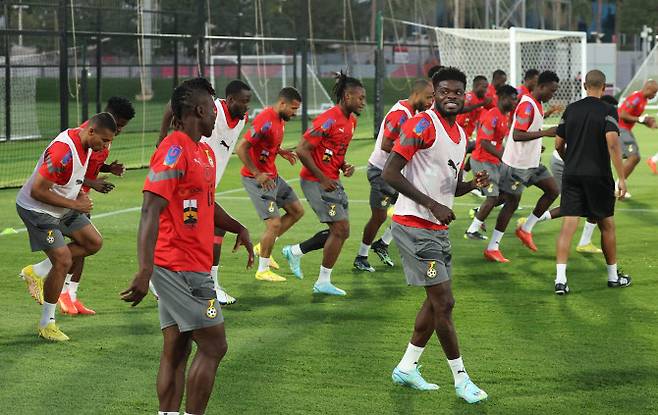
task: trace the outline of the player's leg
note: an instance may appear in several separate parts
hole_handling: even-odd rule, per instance
[[[163,328],[163,350],[161,354],[159,368],[157,376],[157,391],[159,402],[159,410],[163,412],[171,412],[178,413],[181,406],[185,385],[185,373],[189,356],[191,349],[191,332],[181,333],[176,325]]]
[[[357,255],[354,260],[353,265],[357,270],[370,272],[374,272],[376,270],[369,263],[368,258],[368,254],[375,237],[380,227],[387,219],[387,208],[376,208],[371,205],[371,217],[365,225],[363,230],[362,239]]]
[[[633,133],[629,130],[621,128],[620,130],[620,134],[619,138],[621,143],[622,151],[622,156],[624,160],[624,170],[627,181],[633,171],[641,159],[639,148],[637,141]],[[630,192],[627,191],[624,199],[628,199],[631,197]],[[616,185],[614,189],[618,189]]]
[[[44,251],[49,258],[52,264],[51,268],[43,283],[43,302],[41,318],[39,322],[39,336],[51,341],[65,341],[70,339],[56,325],[55,315],[56,307],[66,275],[72,264],[72,259],[71,252],[68,246],[64,245]]]
[[[608,283],[608,287],[615,288],[622,287],[626,287],[630,285],[632,280],[630,276],[623,273],[618,267],[617,262],[616,239],[616,234],[614,218],[611,216],[598,221],[598,226],[601,232],[601,242],[603,252],[607,266]]]
[[[339,221],[327,223],[329,227],[329,233],[323,249],[323,257],[318,278],[313,288],[313,293],[318,293],[343,296],[346,295],[346,291],[334,286],[331,282],[331,274],[334,266],[341,252],[343,244],[349,237],[349,221],[345,215],[345,219]]]
[[[487,196],[475,213],[471,224],[464,234],[465,239],[480,240],[485,240],[489,238],[481,232],[482,228],[486,219],[490,213],[499,203],[500,195],[494,196]]]
[[[597,221],[593,218],[587,218],[584,225],[581,235],[580,239],[576,248],[576,251],[580,253],[593,254],[598,254],[603,251],[592,243],[592,237],[594,230],[597,226]]]
[[[297,198],[296,200],[284,204],[283,208],[286,213],[281,217],[281,225],[277,237],[279,237],[286,233],[288,230],[302,218],[304,214],[304,210],[302,204]]]
[[[185,411],[190,414],[201,414],[205,413],[208,401],[213,388],[218,366],[228,349],[224,327],[224,323],[192,331],[192,338],[197,346],[197,350],[189,369],[187,381],[187,398]]]
[[[509,260],[503,256],[500,250],[500,244],[509,223],[519,205],[521,197],[521,193],[503,193],[504,204],[498,215],[495,227],[488,245],[484,253],[485,259],[496,262],[509,262]]]
[[[303,255],[313,251],[323,249],[329,235],[329,230],[325,229],[316,233],[310,238],[302,242],[296,244],[283,246],[282,253],[288,262],[291,270],[297,278],[302,279],[303,277],[303,273],[301,267],[301,259]]]
[[[573,238],[578,226],[579,218],[575,216],[565,216],[563,218],[561,230],[557,240],[556,255],[556,266],[555,289],[555,293],[559,295],[563,295],[569,292],[567,281],[566,271],[569,252]]]
[[[258,256],[258,267],[255,276],[256,279],[261,281],[278,282],[286,281],[286,279],[270,270],[271,252],[275,241],[280,232],[281,226],[281,218],[279,217],[277,211],[277,215],[274,215],[264,220],[266,228],[261,237],[258,250],[254,250]]]
[[[237,299],[227,293],[220,284],[219,273],[219,267],[221,256],[221,250],[224,236],[226,231],[216,226],[214,230],[213,253],[213,263],[210,274],[214,283],[214,287],[218,300],[221,305],[230,305],[236,303]]]
[[[524,223],[520,223],[516,230],[516,235],[524,245],[533,251],[537,251],[537,247],[534,243],[532,236],[532,231],[535,224],[541,220],[547,220],[559,217],[560,213],[559,207],[555,209],[553,213],[549,210],[551,204],[556,200],[560,193],[556,181],[545,166],[541,165],[537,168],[533,169],[529,184],[533,184],[543,191],[543,193],[538,200],[532,213],[529,215]]]

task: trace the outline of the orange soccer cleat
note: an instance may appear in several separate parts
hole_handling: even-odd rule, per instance
[[[533,241],[532,234],[531,232],[527,232],[525,231],[520,227],[518,227],[515,233],[522,243],[531,250],[535,252],[537,251],[537,248]]]
[[[510,262],[510,260],[504,257],[501,252],[500,250],[485,250],[484,253],[484,257],[488,260],[493,262],[506,263]]]
[[[651,158],[649,158],[648,160],[647,158],[647,163],[653,174],[658,174],[658,167],[655,161]]]
[[[95,311],[91,309],[86,307],[79,299],[76,299],[73,303],[79,315],[95,315],[96,313]]]
[[[78,310],[71,299],[68,291],[60,294],[58,302],[60,309],[63,314],[76,315],[78,314]]]

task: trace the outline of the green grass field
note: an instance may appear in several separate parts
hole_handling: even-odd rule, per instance
[[[469,222],[467,211],[480,203],[471,194],[457,200],[455,210],[458,219],[451,228],[453,245],[455,309],[454,316],[467,369],[475,381],[489,393],[489,401],[472,407],[455,397],[450,372],[436,338],[431,341],[422,359],[424,377],[441,385],[439,392],[422,392],[394,386],[389,376],[409,341],[414,317],[424,296],[423,289],[407,287],[399,264],[385,270],[376,258],[371,259],[379,272],[367,275],[354,272],[351,266],[369,210],[367,203],[369,189],[364,170],[343,181],[351,200],[352,234],[333,273],[333,281],[348,292],[347,298],[316,297],[310,294],[322,254],[316,252],[303,257],[304,281],[296,280],[286,268],[282,271],[289,281],[279,284],[256,282],[252,271],[244,271],[246,253],[231,254],[232,237],[227,237],[221,272],[222,283],[240,302],[224,310],[229,346],[228,353],[221,365],[207,414],[658,414],[658,333],[656,329],[658,284],[656,239],[658,177],[651,176],[643,161],[628,184],[634,199],[617,205],[618,243],[621,267],[635,278],[632,288],[608,290],[603,258],[573,254],[568,268],[572,295],[557,298],[553,293],[555,241],[560,221],[537,224],[534,233],[539,252],[533,253],[522,247],[510,228],[501,245],[511,264],[487,264],[482,257],[483,244],[461,238]],[[40,311],[16,275],[24,265],[40,261],[43,255],[30,253],[26,233],[0,236],[1,263],[0,301],[5,312],[0,324],[0,403],[14,414],[154,414],[157,410],[155,379],[161,346],[156,302],[151,296],[135,309],[120,301],[118,293],[127,287],[137,267],[135,239],[145,170],[134,170],[114,180],[117,187],[110,195],[95,195],[94,222],[106,239],[102,251],[88,260],[79,295],[99,313],[94,318],[58,316],[59,325],[73,340],[63,344],[50,344],[37,339],[36,326]],[[239,183],[239,160],[233,158],[219,189],[218,201],[250,228],[253,239],[257,239],[263,228]],[[282,245],[299,241],[322,228],[306,203],[306,215],[299,224],[277,242],[275,259]],[[0,190],[0,228],[23,228],[14,208],[16,189]],[[369,140],[354,140],[347,158],[358,166],[365,165],[373,143]],[[637,127],[645,157],[658,150],[656,135]],[[299,193],[298,168],[279,161],[281,173]],[[527,215],[539,194],[534,188],[525,193],[518,216]],[[296,143],[300,129],[288,128],[286,144]]]

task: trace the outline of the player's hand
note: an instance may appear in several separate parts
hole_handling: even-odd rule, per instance
[[[555,137],[556,135],[556,127],[552,127],[545,130],[542,130],[543,136],[548,137]]]
[[[449,208],[435,201],[434,201],[432,205],[428,208],[431,212],[442,224],[447,225],[452,221],[456,219],[454,212]]]
[[[324,177],[324,178],[320,180],[320,184],[324,191],[331,192],[337,189],[337,185],[336,181],[328,179],[329,178]]]
[[[556,105],[551,105],[547,111],[548,115],[551,115],[555,113],[559,113],[563,112],[565,108],[563,105],[558,104]]]
[[[248,269],[252,267],[254,262],[254,258],[253,245],[250,239],[249,231],[246,227],[242,227],[240,231],[236,236],[236,240],[235,244],[233,248],[233,253],[237,252],[237,251],[240,246],[244,246],[247,251],[248,255],[247,268]]]
[[[107,193],[113,190],[115,186],[115,185],[109,182],[108,182],[103,178],[98,178],[100,179],[92,180],[88,180],[89,186],[91,188],[101,193]]]
[[[355,167],[352,165],[348,163],[344,163],[341,168],[345,177],[350,177],[354,174],[355,170]]]
[[[296,153],[295,152],[290,150],[280,149],[278,154],[292,165],[296,163],[298,158]]]
[[[271,178],[269,173],[259,172],[255,177],[256,180],[265,191],[273,190],[276,186],[275,182]]]
[[[655,117],[647,116],[644,121],[644,125],[648,127],[649,128],[654,129],[658,128]]]
[[[111,173],[116,176],[122,176],[124,175],[126,170],[125,166],[121,163],[118,162],[118,160],[116,160],[112,162],[112,163],[108,165],[109,171]]]
[[[618,188],[616,193],[619,200],[623,200],[627,190],[625,179],[620,179],[618,182],[617,186]]]
[[[88,196],[87,192],[80,192],[76,198],[74,210],[84,213],[90,213],[93,208],[93,202]]]
[[[476,173],[473,182],[476,188],[486,188],[490,183],[488,172],[485,170],[483,170]]]
[[[126,302],[131,302],[133,307],[139,304],[142,300],[147,294],[149,289],[150,273],[143,272],[136,273],[130,286],[128,289],[120,293],[122,300]]]

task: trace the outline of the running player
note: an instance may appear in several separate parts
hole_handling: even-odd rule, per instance
[[[417,80],[408,99],[399,101],[391,108],[384,118],[380,127],[374,149],[368,161],[367,177],[370,184],[370,199],[371,217],[364,227],[361,245],[353,264],[357,270],[372,272],[376,270],[368,263],[368,253],[371,248],[387,266],[393,266],[394,264],[388,252],[388,247],[392,240],[391,228],[388,226],[381,239],[372,243],[380,227],[387,220],[387,210],[397,201],[397,191],[389,186],[381,177],[382,170],[395,141],[399,138],[401,127],[405,121],[417,113],[430,108],[434,98],[432,83],[426,80]]]
[[[92,151],[101,151],[109,146],[113,139],[117,129],[114,117],[106,112],[92,116],[86,127],[66,130],[59,134],[49,145],[41,156],[31,176],[19,191],[16,201],[18,214],[26,225],[32,251],[42,250],[48,257],[52,265],[45,280],[29,274],[24,275],[30,294],[43,306],[41,319],[38,326],[39,336],[52,341],[66,341],[70,338],[62,332],[55,323],[55,310],[67,273],[70,269],[74,258],[92,255],[99,251],[102,245],[102,237],[85,214],[91,211],[93,204],[85,192],[81,189]],[[66,225],[67,236],[71,238],[71,242],[66,245],[61,225]]]
[[[486,95],[489,84],[485,76],[479,75],[474,77],[472,85],[472,91],[466,93],[463,111],[457,117],[458,124],[464,129],[466,134],[469,139],[476,130],[483,115],[487,111],[484,107],[489,107],[494,99]]]
[[[577,227],[580,216],[591,218],[597,221],[602,235],[602,245],[607,265],[608,287],[613,288],[628,287],[631,283],[631,277],[622,273],[617,267],[615,227],[614,222],[615,187],[610,164],[611,159],[619,178],[619,193],[621,198],[626,190],[624,172],[619,139],[618,115],[616,110],[599,99],[604,93],[606,85],[605,75],[601,71],[592,70],[585,76],[585,86],[587,97],[569,105],[566,110],[557,128],[555,147],[564,160],[563,193],[560,207],[563,218],[561,231],[557,243],[555,294],[562,295],[569,293],[566,274],[567,260],[572,239]]]
[[[451,251],[447,227],[455,218],[452,208],[455,196],[466,194],[476,186],[486,186],[488,181],[486,172],[479,172],[473,182],[463,182],[463,162],[466,152],[467,137],[455,120],[463,106],[466,76],[456,68],[445,68],[433,78],[436,103],[434,108],[417,115],[403,125],[399,140],[395,144],[383,170],[384,179],[400,193],[393,218],[394,236],[399,249],[406,278],[408,285],[425,287],[426,297],[416,317],[413,334],[401,361],[392,372],[394,383],[422,390],[436,390],[439,386],[426,382],[421,376],[417,364],[426,345],[432,336],[436,332],[453,374],[456,394],[471,404],[487,398],[487,394],[471,381],[465,369],[459,349],[457,336],[451,316],[454,300],[451,288]]]
[[[656,97],[658,90],[658,82],[652,79],[645,82],[641,90],[635,92],[630,95],[623,101],[618,110],[619,118],[620,138],[622,145],[623,158],[626,159],[624,166],[625,178],[628,179],[641,159],[638,143],[632,132],[633,127],[639,122],[649,128],[654,129],[658,128],[655,118],[647,115],[643,114],[648,101]],[[625,192],[625,199],[631,198],[631,193]]]
[[[213,102],[214,89],[203,77],[183,82],[172,94],[171,107],[179,128],[164,139],[151,158],[149,173],[144,183],[142,212],[138,234],[138,256],[139,268],[129,288],[121,294],[124,301],[137,305],[147,293],[151,277],[159,295],[158,305],[160,324],[163,335],[163,347],[157,379],[157,389],[160,413],[179,413],[184,390],[187,390],[186,414],[204,414],[212,390],[218,366],[227,349],[227,345],[221,308],[216,305],[217,298],[210,272],[213,256],[213,229],[215,224],[237,235],[236,248],[242,244],[248,249],[248,267],[253,261],[253,251],[246,228],[226,213],[215,201],[216,159],[210,145],[200,140],[211,135],[217,115],[217,109]],[[185,374],[193,340],[197,344],[196,354],[190,366],[186,382]]]
[[[215,99],[215,105],[218,115],[215,122],[215,126],[211,135],[203,138],[204,142],[208,143],[214,151],[217,164],[216,173],[216,185],[219,186],[222,177],[228,164],[231,155],[242,131],[248,120],[247,114],[252,95],[251,88],[245,83],[239,80],[233,80],[226,86],[225,93],[226,99]],[[218,302],[222,305],[229,305],[234,303],[238,300],[231,296],[220,286],[218,272],[221,253],[221,246],[225,232],[216,226],[215,231],[213,264],[211,271],[217,293]],[[173,119],[173,115],[169,105],[164,114],[161,130],[160,141],[166,136]]]
[[[500,205],[499,188],[501,159],[503,154],[503,141],[509,133],[509,113],[516,107],[517,97],[517,90],[509,85],[503,85],[497,90],[498,102],[497,106],[484,114],[477,132],[476,145],[470,159],[471,169],[474,175],[481,171],[487,171],[489,178],[489,185],[482,190],[486,198],[476,211],[471,224],[463,236],[468,239],[479,240],[485,240],[489,238],[481,232],[485,220],[495,206]]]
[[[295,116],[302,102],[302,97],[295,88],[285,87],[279,92],[277,104],[266,108],[254,119],[251,127],[238,147],[236,152],[245,166],[241,169],[242,182],[261,220],[265,221],[266,230],[261,237],[259,250],[258,269],[255,276],[257,280],[276,282],[286,279],[270,270],[270,256],[276,239],[301,219],[304,213],[302,205],[294,191],[278,174],[275,159],[279,155],[294,165],[297,160],[296,153],[281,148],[286,122]],[[283,209],[286,213],[282,218],[279,213],[279,209]]]
[[[559,194],[556,182],[546,167],[541,163],[542,137],[555,135],[555,127],[542,131],[544,116],[541,102],[549,102],[559,87],[559,78],[554,72],[546,71],[540,74],[537,86],[533,89],[532,94],[523,96],[515,111],[511,130],[501,159],[503,163],[501,167],[500,187],[504,194],[504,205],[498,215],[496,226],[484,255],[489,261],[510,262],[500,253],[499,245],[512,215],[518,207],[523,190],[528,186],[535,185],[543,191],[543,195],[539,198],[533,211],[524,224],[516,229],[516,234],[523,244],[535,252],[537,249],[532,239],[532,228],[547,210]]]
[[[529,69],[525,72],[522,84],[517,87],[517,93],[519,97],[531,94],[537,84],[540,72],[536,69]]]
[[[297,147],[297,154],[303,165],[300,173],[302,189],[307,200],[318,217],[321,223],[326,223],[329,228],[328,233],[319,233],[304,243],[284,247],[283,252],[294,274],[300,276],[300,258],[305,253],[300,246],[312,244],[317,248],[324,237],[323,256],[318,279],[314,285],[313,292],[322,294],[344,296],[347,292],[331,284],[331,273],[345,241],[349,236],[348,197],[339,179],[341,171],[345,177],[352,177],[355,167],[345,161],[345,155],[357,124],[356,118],[365,106],[365,90],[361,82],[340,72],[333,90],[337,105],[319,115],[313,122],[312,127],[307,130]]]
[[[122,176],[125,171],[124,166],[116,160],[109,164],[105,163],[109,155],[110,145],[105,149],[91,154],[82,189],[87,194],[91,188],[100,193],[107,193],[114,189],[114,185],[103,178],[98,178],[99,172],[110,173],[116,176]],[[95,311],[85,306],[79,298],[77,292],[81,278],[84,264],[84,257],[75,257],[71,269],[67,274],[58,302],[62,314],[71,314],[94,315]],[[119,135],[123,128],[134,118],[135,112],[130,101],[122,97],[110,97],[104,110],[113,116],[117,125],[117,130],[115,137]],[[50,260],[47,256],[42,262],[24,267],[20,274],[24,280],[27,274],[32,279],[39,278],[43,279],[49,272],[52,265]],[[60,229],[65,236],[72,232],[61,223]],[[88,124],[88,120],[79,127],[84,129]]]
[[[486,97],[490,98],[491,102],[484,107],[488,110],[497,106],[497,96],[496,92],[498,88],[506,84],[507,82],[507,75],[502,69],[498,69],[493,72],[492,76],[492,80],[489,84],[487,88]]]

